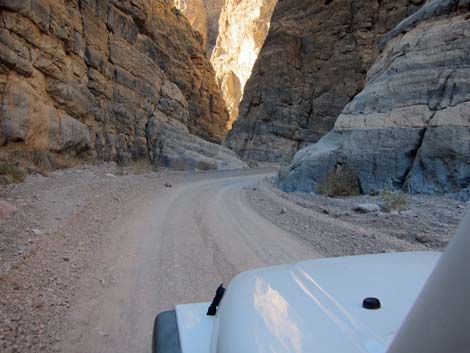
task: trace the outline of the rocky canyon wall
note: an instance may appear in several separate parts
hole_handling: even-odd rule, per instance
[[[209,56],[209,58],[216,43],[219,31],[219,19],[222,8],[224,6],[225,0],[174,0],[176,6],[188,20],[194,29],[201,34]]]
[[[216,45],[212,53],[211,60],[217,75],[217,79],[222,91],[230,117],[228,124],[229,130],[238,116],[238,107],[243,95],[244,86],[251,75],[253,66],[263,45],[270,26],[270,20],[277,0],[226,0],[220,15],[218,36]]]
[[[424,7],[401,23],[385,37],[383,51],[368,73],[366,86],[341,113],[333,130],[316,144],[299,151],[291,164],[280,173],[279,184],[285,191],[317,191],[331,173],[345,171],[357,178],[363,192],[367,193],[385,188],[406,190],[412,193],[453,193],[464,200],[469,200],[470,193],[470,0],[434,0],[428,2]]]
[[[363,87],[367,71],[379,53],[378,44],[385,33],[393,28],[396,24],[419,8],[425,0],[330,0],[326,1],[308,0],[279,0],[273,14],[268,36],[246,85],[237,120],[226,139],[226,144],[244,158],[262,161],[279,161],[293,154],[300,148],[317,141],[332,128],[337,117],[345,106]]]
[[[270,20],[277,0],[176,0],[176,5],[188,19],[195,30],[199,31],[207,44],[209,56],[217,75],[217,79],[223,95],[230,117],[227,127],[229,130],[238,116],[238,107],[243,95],[244,87],[251,74],[253,66],[263,45],[270,26]]]
[[[157,140],[155,135],[165,138],[155,126],[157,120],[165,124],[169,121],[176,122],[184,136],[194,134],[214,142],[222,141],[228,117],[220,90],[215,80],[215,74],[202,46],[201,36],[195,33],[187,21],[169,0],[20,0],[14,1],[2,0],[0,4],[1,15],[0,28],[0,146],[16,143],[32,148],[39,148],[59,152],[86,152],[104,160],[126,160],[140,158],[158,158],[165,141]],[[204,144],[199,137],[190,135],[194,145],[198,141]]]

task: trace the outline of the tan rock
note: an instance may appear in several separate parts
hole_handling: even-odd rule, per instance
[[[214,71],[201,44],[201,36],[192,30],[188,21],[174,9],[172,3],[165,0],[146,1],[142,0],[104,1],[84,0],[79,2],[59,0],[37,0],[33,1],[0,1],[1,18],[0,30],[0,146],[12,143],[24,143],[27,147],[73,152],[86,151],[104,160],[124,160],[149,157],[145,131],[148,120],[158,106],[171,116],[187,125],[190,132],[219,143],[224,136],[228,117]],[[172,106],[164,100],[171,96]]]

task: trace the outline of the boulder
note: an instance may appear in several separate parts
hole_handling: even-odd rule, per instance
[[[149,153],[152,157],[152,161],[156,164],[162,165],[169,168],[180,170],[220,170],[241,169],[248,168],[247,164],[239,159],[237,155],[232,151],[220,145],[208,142],[190,133],[187,127],[179,121],[166,115],[158,109],[151,118],[146,129],[147,136],[151,150]]]

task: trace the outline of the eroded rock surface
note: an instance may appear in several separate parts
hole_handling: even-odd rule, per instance
[[[246,84],[238,118],[226,140],[227,145],[243,157],[262,161],[279,161],[295,153],[298,149],[315,142],[332,129],[336,119],[346,105],[363,87],[367,71],[378,54],[378,45],[384,34],[422,5],[425,0],[394,0],[372,1],[343,0],[327,1],[305,0],[280,0],[274,11],[268,36],[253,70],[253,74]]]
[[[148,140],[155,137],[146,135],[146,127],[157,110],[181,122],[190,132],[215,143],[223,138],[228,117],[213,69],[207,58],[200,35],[193,31],[185,18],[166,0],[145,1],[141,0],[70,0],[20,0],[16,1],[0,1],[1,18],[0,25],[0,146],[17,142],[31,148],[38,148],[56,151],[86,152],[104,160],[124,160],[150,157]]]
[[[343,111],[336,123],[334,130],[317,143],[298,152],[292,164],[280,173],[279,184],[285,190],[316,191],[327,175],[340,168],[356,175],[364,193],[386,188],[425,193],[458,193],[462,199],[467,199],[470,182],[470,0],[435,0],[429,2],[417,13],[396,27],[386,38],[384,51],[369,71],[366,86]]]
[[[145,129],[145,133],[149,149],[149,157],[152,162],[171,168],[182,170],[215,170],[242,169],[248,167],[246,163],[242,162],[234,152],[220,145],[209,142],[190,133],[186,124],[188,117],[187,109],[189,104],[177,86],[169,81],[166,81],[161,88],[161,97],[156,109],[150,118]]]

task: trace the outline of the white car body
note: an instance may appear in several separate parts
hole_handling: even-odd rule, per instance
[[[215,316],[206,316],[209,303],[178,305],[175,310],[180,348],[181,353],[382,353],[386,352],[438,260],[441,253],[431,252],[412,252],[335,258],[306,261],[291,265],[257,269],[240,274],[232,280],[225,293]],[[381,308],[374,310],[363,309],[362,302],[367,296],[380,299]]]

